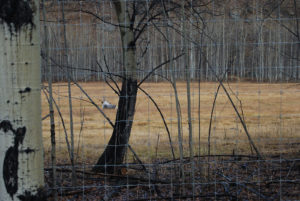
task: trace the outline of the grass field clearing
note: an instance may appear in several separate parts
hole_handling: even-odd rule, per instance
[[[276,84],[262,83],[239,82],[225,85],[230,92],[235,104],[243,113],[248,129],[258,148],[265,155],[287,154],[300,156],[300,85],[295,83],[280,83]],[[75,138],[77,161],[89,164],[94,164],[104,149],[112,133],[112,129],[110,125],[77,87],[73,85],[72,89]],[[142,160],[149,163],[156,158],[170,158],[171,154],[169,142],[163,122],[153,103],[139,90],[135,116],[130,140],[130,144]],[[237,154],[252,154],[247,137],[225,93],[220,89],[213,118],[211,144],[211,154],[232,154],[233,150]],[[210,82],[200,82],[200,95],[198,91],[198,83],[194,82],[191,86],[191,91],[194,145],[195,154],[207,154],[208,129],[212,104],[218,83]],[[143,83],[142,88],[150,94],[157,103],[162,111],[170,129],[175,150],[178,158],[177,122],[173,89],[169,83]],[[100,106],[104,96],[110,103],[118,104],[118,96],[103,82],[89,82],[80,84],[93,99]],[[186,86],[185,82],[178,82],[178,91],[181,107],[185,156],[188,156],[188,132]],[[68,130],[69,130],[69,121],[67,85],[63,83],[56,83],[53,87],[55,100],[59,106]],[[57,149],[57,159],[63,163],[68,163],[67,150],[63,128],[59,117],[55,109]],[[43,121],[43,132],[46,162],[50,160],[50,129],[49,118]],[[47,100],[42,93],[42,117],[49,113]],[[116,110],[104,110],[107,116],[114,122]],[[128,162],[134,159],[129,153]],[[200,119],[198,118],[199,112],[199,99],[200,101]],[[200,123],[200,143],[199,140],[199,121]]]

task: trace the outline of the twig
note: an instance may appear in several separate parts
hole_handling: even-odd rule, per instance
[[[109,87],[119,96],[120,96],[120,89],[118,92],[117,90],[112,87],[114,86],[110,86],[112,85],[107,81],[106,76],[106,72],[104,75],[104,80]],[[96,62],[102,73],[103,72],[104,72],[99,62],[97,60]],[[111,76],[110,72],[109,75]]]
[[[217,98],[219,91],[221,85],[219,84],[216,91],[213,103],[211,112],[209,125],[208,136],[208,154],[210,157],[210,147],[211,131],[212,121],[214,110],[216,103]]]
[[[224,194],[213,193],[209,194],[205,194],[191,195],[174,195],[170,197],[159,197],[161,198],[153,197],[149,197],[144,199],[138,198],[140,199],[132,199],[129,201],[138,201],[159,200],[172,200],[177,199],[179,200],[193,198],[204,198],[202,199],[209,198],[219,198],[226,197],[230,197],[233,195]]]
[[[79,148],[81,136],[83,129],[83,127],[85,119],[84,116],[85,118],[84,113],[85,115],[84,109],[84,107],[82,111],[82,106],[80,103],[80,115],[81,113],[80,117],[81,115],[80,126],[80,130],[78,135],[78,139],[77,152],[76,156],[77,156],[75,160],[76,161],[78,160],[79,154]]]
[[[129,143],[128,146],[128,147],[133,154],[136,159],[142,167],[144,171],[148,172],[147,171],[147,170],[142,161],[141,161],[136,153],[130,145]]]
[[[231,98],[231,97],[223,84],[221,80],[219,80],[219,82],[223,89],[230,101],[242,125],[247,136],[249,141],[256,152],[256,154],[257,154],[259,158],[263,159],[264,158],[259,151],[256,146],[251,137],[249,133],[246,125],[240,114],[235,105],[232,99]]]
[[[150,42],[148,39],[146,46],[145,44],[145,50],[143,50],[142,54],[139,59],[140,61],[137,62],[137,66],[139,66],[141,62],[141,61],[146,54],[147,53]]]
[[[54,98],[52,100],[56,108],[61,120],[65,135],[65,138],[67,145],[69,156],[71,158],[70,148],[70,144],[68,139],[68,135],[65,124],[63,117],[58,105],[57,104]],[[46,92],[44,91],[47,91],[49,93],[47,89],[45,88],[43,88],[43,91],[49,103],[49,98]]]
[[[76,86],[84,93],[89,100],[90,100],[91,104],[93,104],[97,109],[104,117],[114,129],[114,124],[112,122],[100,108],[93,100],[86,92],[77,82],[73,81]]]
[[[116,87],[120,95],[121,91],[119,87],[115,80],[113,78],[111,73],[109,69],[109,66],[108,66],[105,54],[104,55],[104,60],[106,68],[109,74],[110,79],[112,80]],[[103,51],[104,53],[104,50]]]
[[[97,109],[109,123],[114,129],[114,124],[112,122],[100,108],[93,100],[85,91],[77,82],[73,80],[73,82],[86,96],[90,101],[90,103],[96,107]],[[52,62],[62,69],[64,71],[65,71],[63,67],[54,60],[55,59],[50,58]]]
[[[241,115],[244,122],[245,120],[245,118],[243,108],[242,102],[240,98],[238,96],[232,89],[230,85],[228,79],[227,81],[227,85],[229,89],[234,96],[236,98],[240,105]]]
[[[42,121],[48,118],[49,116],[50,118],[50,113],[48,114],[43,117],[42,116]]]
[[[231,154],[216,154],[214,155],[198,155],[194,156],[194,158],[198,158],[213,157],[233,157],[233,155]],[[235,157],[246,158],[259,159],[255,156],[249,155],[235,155]],[[159,162],[159,164],[164,164],[180,160],[180,158],[177,158],[173,160],[168,160]],[[187,157],[182,158],[185,160],[189,160],[191,158]]]
[[[153,184],[155,183],[165,184],[169,184],[172,182],[166,179],[154,179],[147,177],[145,177],[147,178],[134,176],[126,175],[109,174],[105,173],[97,173],[88,171],[84,171],[76,169],[77,174],[78,173],[96,176],[113,178],[116,179],[124,179],[127,181],[131,180],[133,181],[144,182],[148,184],[149,182]],[[67,168],[57,168],[57,171],[60,172],[72,172],[72,170]],[[52,168],[46,168],[43,170],[48,171],[52,171]],[[103,179],[101,178],[93,178],[96,179]]]
[[[172,141],[170,132],[166,122],[163,114],[159,107],[152,97],[144,90],[139,86],[137,87],[151,100],[157,109],[160,114],[161,117],[163,121],[165,127],[168,134],[169,142],[173,158],[174,159],[175,159],[175,155]]]
[[[227,96],[238,117],[242,125],[247,136],[249,141],[256,152],[257,156],[262,159],[264,159],[264,158],[257,148],[251,137],[249,133],[246,125],[244,121],[239,112],[226,88],[223,83],[222,79],[219,78],[219,77],[212,67],[209,63],[206,57],[206,61],[209,66],[210,70],[214,73],[214,75],[217,79]]]
[[[217,173],[220,177],[221,176],[231,183],[244,188],[259,196],[261,198],[265,200],[270,200],[269,198],[262,194],[258,191],[255,189],[249,187],[236,181],[234,182],[232,182],[232,179],[230,177],[226,176],[220,172],[216,172],[216,175]]]
[[[220,84],[219,84],[216,92],[215,95],[213,103],[211,112],[209,125],[208,136],[208,157],[207,159],[209,164],[210,158],[210,154],[211,144],[210,139],[211,141],[211,132],[212,120],[214,112],[215,107],[218,94],[220,88]],[[208,182],[210,179],[210,168],[207,168]],[[210,167],[210,164],[209,165]]]
[[[138,84],[138,88],[145,80],[147,80],[149,76],[151,76],[152,73],[163,66],[171,61],[177,60],[179,58],[185,54],[181,54],[177,56],[164,62],[160,64],[156,67],[151,70]]]
[[[155,153],[155,154],[157,160],[158,149],[159,141],[159,137],[160,137],[158,133],[158,135],[157,142],[155,150],[156,150]]]

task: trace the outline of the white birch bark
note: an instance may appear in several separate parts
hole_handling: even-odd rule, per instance
[[[182,38],[183,42],[184,64],[184,69],[186,70],[186,74],[187,94],[187,101],[188,105],[187,109],[188,115],[189,138],[189,145],[190,157],[192,177],[192,191],[193,195],[195,195],[195,168],[194,163],[193,138],[192,120],[191,107],[191,99],[190,84],[191,68],[188,62],[188,47],[186,25],[187,22],[185,12],[185,3],[186,2],[182,1]],[[193,198],[194,201],[194,196]]]
[[[74,156],[74,127],[73,114],[72,97],[71,80],[73,76],[72,75],[72,69],[68,69],[66,70],[68,85],[68,93],[69,109],[70,129],[71,147],[68,147],[70,155],[70,159],[72,168],[72,186],[75,186],[77,182],[76,175]],[[68,48],[67,33],[65,19],[64,2],[62,2],[61,7],[62,18],[63,26],[64,46],[64,64],[65,62],[67,67],[70,63],[70,60]]]
[[[10,201],[11,200],[25,200],[31,198],[38,199],[41,190],[44,184],[43,167],[43,150],[41,126],[40,76],[40,50],[38,1],[36,0],[30,4],[33,12],[32,20],[29,24],[25,23],[18,27],[11,23],[7,24],[4,20],[1,19],[0,30],[0,125],[0,200]],[[30,3],[25,2],[26,6]]]
[[[167,49],[170,62],[169,65],[171,80],[171,82],[174,92],[176,107],[177,118],[178,134],[178,141],[180,160],[180,174],[182,183],[184,183],[185,177],[183,163],[183,138],[182,140],[183,135],[181,110],[180,105],[176,83],[176,70],[173,59],[174,50],[173,49],[174,40],[172,40],[175,34],[171,34],[169,28],[170,25],[172,24],[165,10],[164,11],[164,15],[165,19],[168,24],[168,26],[166,26],[166,33],[167,45],[168,45]]]

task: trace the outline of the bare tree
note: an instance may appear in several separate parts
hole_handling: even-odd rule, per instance
[[[46,59],[45,64],[48,70],[48,79],[49,99],[49,109],[50,123],[51,143],[51,162],[52,170],[51,174],[52,178],[52,187],[54,188],[53,192],[53,196],[54,200],[57,200],[57,191],[55,190],[57,182],[56,181],[56,150],[55,129],[55,121],[53,103],[52,79],[52,66],[50,65],[49,52],[49,42],[48,31],[47,26],[45,22],[47,21],[46,15],[45,0],[43,0],[43,8],[42,12],[44,21],[44,25],[45,45],[45,55]]]
[[[149,25],[149,23],[160,18],[164,11],[161,7],[161,0],[155,0],[147,2],[133,1],[123,1],[119,0],[113,2],[115,11],[117,18],[121,36],[123,57],[123,74],[121,75],[122,79],[122,86],[119,97],[118,110],[116,116],[113,133],[103,154],[102,154],[93,170],[96,171],[117,172],[119,168],[116,166],[123,163],[124,157],[127,149],[135,111],[136,97],[138,89],[137,78],[137,70],[136,51],[137,41],[145,31]],[[167,8],[166,12],[174,10],[176,6],[171,7],[173,8]],[[106,168],[109,166],[113,166],[115,168]]]
[[[136,100],[137,90],[136,65],[136,43],[134,31],[134,21],[135,13],[132,17],[130,14],[128,4],[124,1],[114,1],[114,5],[116,14],[118,19],[122,43],[124,72],[121,91],[118,105],[118,109],[116,119],[112,136],[104,152],[97,162],[97,166],[93,167],[95,171],[117,172],[117,164],[122,164],[127,149],[134,116]],[[114,168],[110,168],[106,169],[103,165],[114,165]],[[134,2],[134,12],[136,12],[136,5]]]
[[[186,21],[187,21],[185,9],[185,1],[182,1],[182,32],[183,44],[184,60],[184,64],[186,72],[187,93],[187,102],[188,106],[187,108],[188,116],[189,136],[189,147],[191,164],[192,180],[192,188],[193,196],[195,193],[195,177],[194,156],[193,133],[192,124],[191,105],[191,97],[190,86],[191,72],[190,74],[191,69],[190,65],[188,63],[188,45],[187,36]],[[192,0],[191,3],[192,5]]]
[[[72,99],[71,80],[71,70],[69,69],[67,69],[67,73],[68,89],[68,93],[69,109],[70,129],[71,147],[69,151],[72,168],[72,185],[75,186],[76,184],[76,174],[75,170],[74,151],[74,129],[73,112]],[[70,62],[69,61],[70,58],[68,52],[68,46],[66,28],[65,19],[64,2],[62,2],[61,6],[62,20],[63,24],[63,28],[64,48],[64,61],[65,59],[66,66],[68,66]]]

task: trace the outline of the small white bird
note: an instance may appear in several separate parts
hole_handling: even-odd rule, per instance
[[[105,97],[102,102],[101,100],[102,104],[102,109],[116,109],[116,105],[114,105],[105,100]]]

